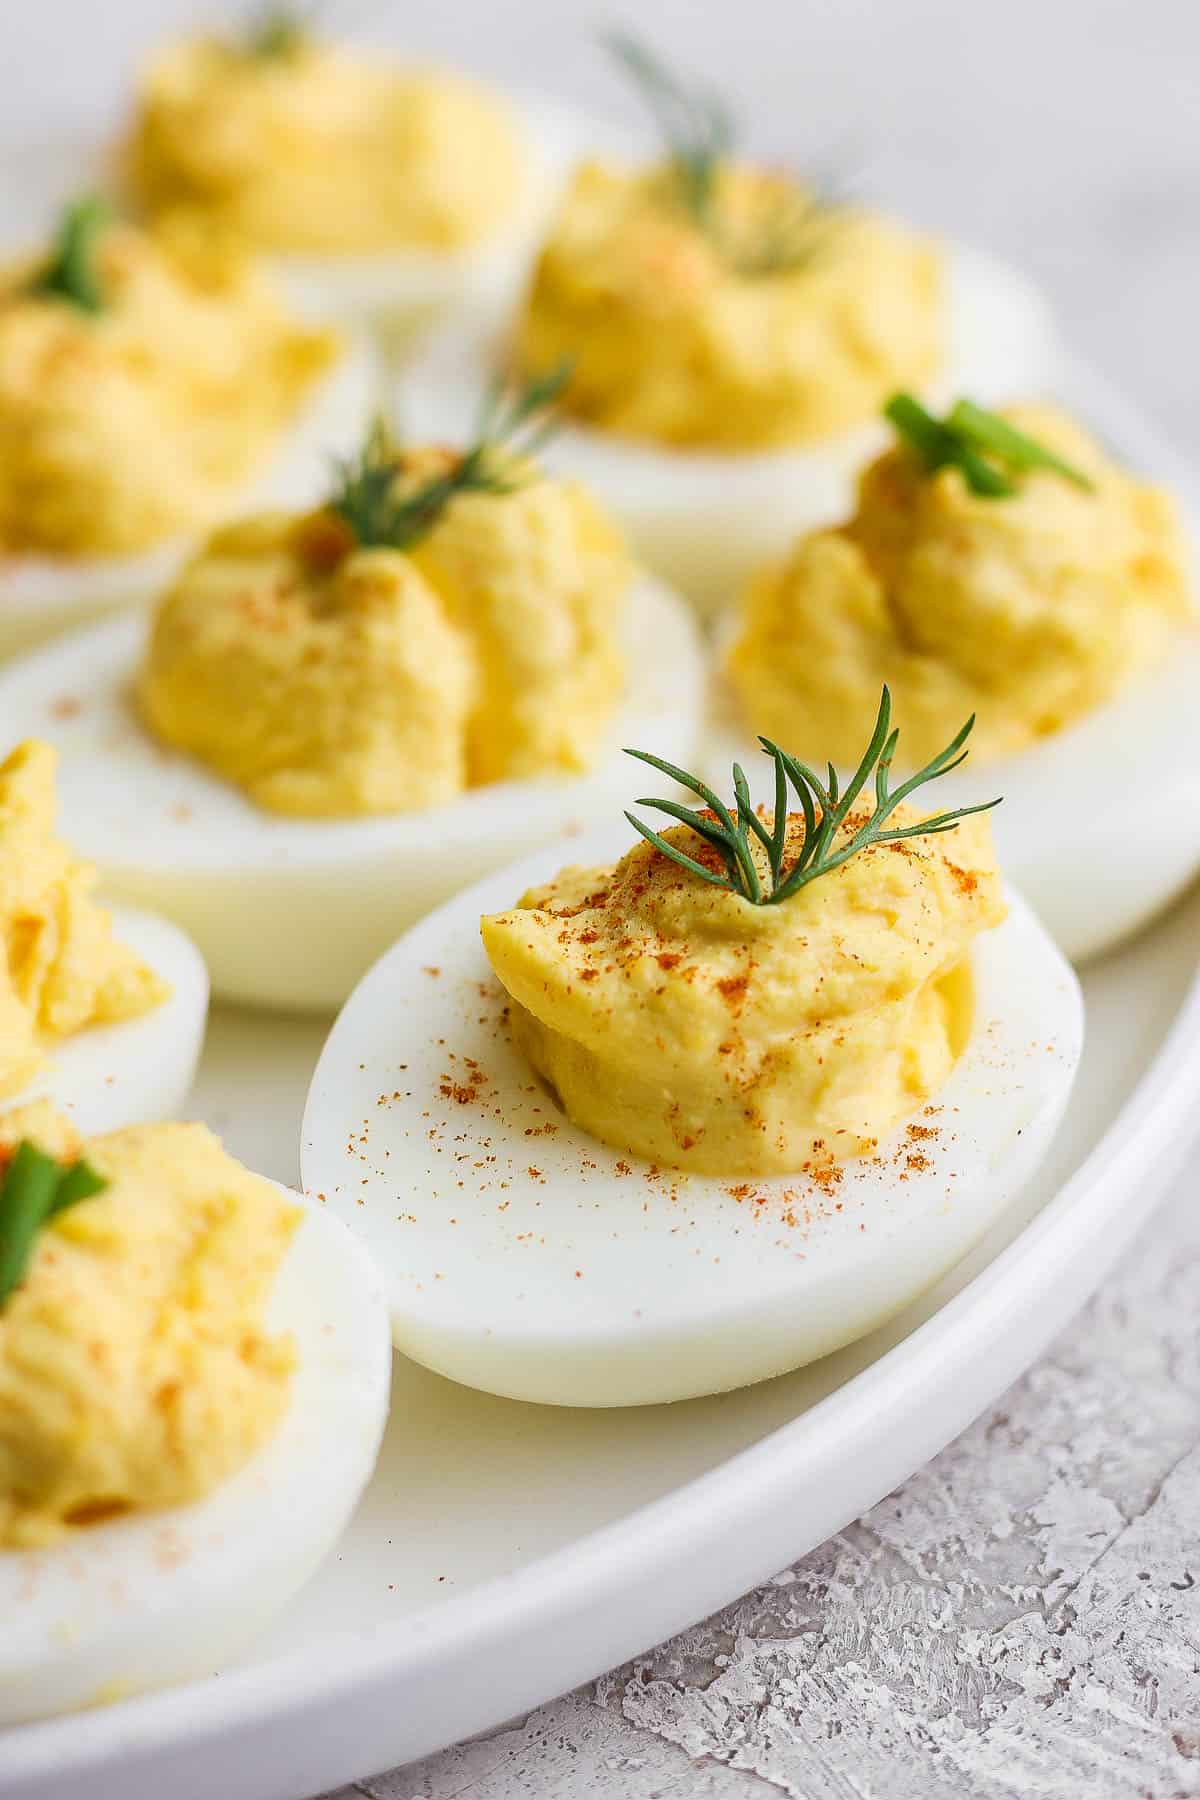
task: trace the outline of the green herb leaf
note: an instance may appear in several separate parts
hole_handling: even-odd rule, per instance
[[[899,436],[914,449],[930,474],[950,465],[959,469],[972,493],[984,498],[1007,498],[1019,491],[1015,477],[1038,468],[1054,472],[1086,492],[1095,491],[1091,479],[1043,445],[1010,425],[1004,418],[965,399],[958,400],[944,419],[936,419],[910,393],[898,392],[889,399],[883,411]]]
[[[722,234],[725,259],[738,274],[748,278],[793,274],[816,263],[833,244],[845,212],[830,190],[806,193],[795,187],[781,185],[772,197],[771,203],[749,228],[737,232],[727,229]]]
[[[265,61],[285,59],[295,54],[305,43],[310,33],[311,9],[285,4],[264,4],[255,9],[248,20],[240,47],[246,56]]]
[[[64,210],[49,259],[30,284],[28,292],[35,295],[57,297],[88,313],[101,312],[107,302],[95,266],[95,250],[98,239],[113,221],[112,209],[101,196],[91,195],[79,198]]]
[[[719,96],[705,88],[691,87],[669,70],[644,43],[625,31],[613,30],[603,34],[601,41],[632,79],[656,121],[675,171],[684,205],[702,229],[709,228],[719,165],[732,151],[737,136],[733,116]]]
[[[557,428],[556,405],[571,374],[572,363],[564,359],[551,370],[514,387],[501,381],[494,383],[485,397],[474,442],[445,470],[410,489],[403,487],[404,457],[382,420],[376,420],[358,457],[336,464],[338,483],[328,506],[349,527],[359,546],[407,549],[427,535],[455,495],[468,492],[508,494],[523,483],[511,466],[512,459],[534,456]]]
[[[0,1184],[0,1309],[26,1276],[38,1232],[54,1215],[104,1190],[107,1184],[85,1160],[63,1165],[24,1139],[18,1145]]]
[[[824,781],[796,757],[766,738],[758,739],[762,750],[773,759],[775,774],[775,813],[770,832],[752,807],[745,775],[738,764],[732,769],[737,818],[713,790],[695,776],[646,752],[628,748],[625,753],[657,769],[702,800],[703,812],[673,801],[644,798],[637,800],[684,823],[722,858],[723,870],[716,870],[692,857],[627,811],[626,819],[656,850],[712,885],[731,891],[753,904],[778,904],[872,846],[951,830],[961,820],[999,805],[999,798],[936,815],[909,826],[883,829],[898,806],[924,785],[958,767],[967,754],[965,746],[975,721],[972,715],[947,747],[893,791],[889,777],[900,733],[891,727],[891,696],[885,684],[870,741],[843,793],[831,764]],[[795,790],[804,820],[804,837],[790,864],[786,863],[789,788]],[[862,790],[873,781],[875,808],[847,840],[834,846]],[[752,836],[766,855],[765,878],[753,854]]]
[[[808,194],[781,183],[773,202],[748,229],[734,230],[717,203],[720,165],[734,153],[739,135],[733,113],[719,95],[704,86],[691,85],[671,71],[643,42],[625,31],[610,30],[600,40],[633,81],[660,130],[682,207],[735,271],[749,279],[794,272],[812,262],[828,241],[837,210],[828,197]]]
[[[1093,484],[1087,476],[1043,445],[1018,430],[1002,417],[965,399],[958,399],[947,418],[948,427],[961,438],[982,452],[989,453],[1019,472],[1040,467],[1054,472],[1086,491],[1093,491]]]

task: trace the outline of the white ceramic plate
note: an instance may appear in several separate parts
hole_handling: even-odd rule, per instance
[[[1088,1045],[1061,1135],[1026,1197],[959,1268],[882,1330],[810,1368],[730,1395],[634,1411],[579,1412],[531,1406],[470,1392],[398,1358],[391,1421],[378,1472],[338,1552],[248,1654],[205,1680],[103,1709],[0,1733],[0,1800],[55,1800],[85,1786],[91,1800],[298,1800],[484,1729],[602,1671],[729,1601],[844,1526],[938,1451],[1027,1368],[1131,1245],[1183,1161],[1200,1110],[1200,893],[1194,891],[1144,938],[1087,970]],[[294,1180],[301,1108],[324,1031],[321,1024],[224,1012],[215,1017],[193,1110],[221,1131],[233,1153],[282,1181]],[[1133,450],[1142,429],[1115,400],[1107,414],[1124,448]]]
[[[571,1412],[487,1398],[397,1360],[393,1418],[376,1478],[339,1552],[252,1653],[211,1680],[0,1735],[1,1800],[60,1800],[77,1785],[97,1800],[298,1800],[480,1730],[590,1677],[730,1600],[842,1527],[939,1450],[1037,1357],[1142,1229],[1182,1159],[1200,1107],[1200,892],[1193,892],[1140,941],[1085,974],[1090,1038],[1063,1132],[1023,1206],[941,1285],[881,1332],[806,1371],[724,1397],[632,1412]],[[323,1032],[320,1024],[217,1013],[195,1102],[236,1153],[281,1180],[293,1179],[301,1105]]]

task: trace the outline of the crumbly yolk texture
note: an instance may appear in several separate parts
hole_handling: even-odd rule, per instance
[[[0,1308],[0,1550],[41,1546],[114,1515],[195,1502],[235,1473],[273,1435],[285,1409],[294,1362],[293,1345],[266,1330],[263,1309],[301,1213],[269,1183],[240,1167],[201,1124],[168,1124],[126,1129],[81,1143],[68,1123],[43,1104],[0,1117],[0,1163],[24,1137],[61,1159],[82,1155],[109,1184],[102,1193],[63,1211],[39,1233],[27,1277]]]
[[[1171,498],[1115,466],[1088,435],[1056,409],[1022,406],[1005,411],[1008,421],[1077,467],[1094,483],[1091,493],[1046,470],[1027,474],[1011,498],[976,497],[954,467],[929,476],[909,449],[899,446],[871,464],[860,480],[857,511],[843,527],[806,534],[782,563],[763,570],[749,585],[727,669],[749,729],[850,766],[858,760],[860,720],[871,713],[883,681],[891,687],[903,755],[918,767],[945,745],[968,715],[976,714],[971,760],[1010,754],[1052,734],[1110,698],[1130,676],[1160,660],[1192,609],[1187,545]]]
[[[513,1039],[577,1125],[606,1143],[649,1160],[707,1174],[771,1175],[815,1169],[866,1151],[943,1083],[970,1034],[972,1006],[970,941],[1006,913],[986,820],[975,817],[948,834],[867,849],[778,905],[758,905],[702,881],[647,844],[639,844],[611,869],[567,868],[543,888],[527,892],[514,910],[482,919],[483,946],[511,1001]],[[717,861],[686,826],[663,834],[700,860]],[[803,820],[789,820],[790,851],[803,841]],[[911,823],[920,815],[902,806],[894,822]]]
[[[677,177],[668,169],[630,170],[592,161],[576,172],[538,261],[516,332],[515,359],[526,372],[545,368],[565,354],[575,361],[566,403],[575,415],[607,431],[675,446],[739,451],[802,444],[853,427],[874,415],[894,387],[926,383],[940,369],[946,330],[942,267],[936,251],[882,219],[846,209],[811,225],[811,245],[796,267],[769,267],[772,234],[807,203],[805,195],[785,176],[738,165],[719,168],[712,210],[723,236],[702,229],[679,202]],[[749,249],[769,259],[766,268],[746,264]]]
[[[518,122],[502,102],[469,80],[447,73],[401,71],[306,39],[284,54],[256,57],[214,40],[179,43],[152,60],[142,76],[137,117],[127,158],[134,189],[150,212],[183,209],[232,231],[256,247],[277,252],[347,253],[410,250],[457,252],[481,244],[503,229],[522,204],[529,178],[528,159]]]
[[[284,311],[269,282],[226,246],[181,229],[151,236],[125,224],[113,224],[96,239],[93,261],[105,303],[98,312],[85,311],[57,296],[29,293],[31,266],[0,276],[0,554],[39,553],[75,558],[136,553],[213,522],[272,452],[340,351],[337,336],[298,324]]]
[[[169,593],[158,613],[139,683],[141,714],[156,737],[203,760],[269,811],[317,817],[396,813],[439,806],[480,784],[586,770],[621,691],[624,670],[615,635],[631,567],[621,534],[580,488],[571,483],[531,478],[507,493],[461,493],[413,550],[357,549],[334,514],[265,517],[220,532]],[[417,480],[446,461],[441,452],[415,456],[409,472]]]
[[[59,1041],[90,1026],[136,1017],[161,1004],[171,991],[158,975],[112,936],[109,916],[92,898],[97,874],[91,866],[76,859],[55,833],[55,753],[48,744],[32,740],[19,746],[0,765],[0,1096],[15,1094],[33,1077]]]

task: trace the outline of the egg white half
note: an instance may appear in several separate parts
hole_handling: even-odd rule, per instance
[[[567,422],[540,454],[547,467],[582,479],[622,520],[644,564],[688,597],[704,615],[716,611],[759,564],[783,553],[799,531],[840,518],[851,506],[857,473],[891,438],[882,420],[802,449],[735,454],[661,448]],[[986,405],[1035,394],[1048,386],[1057,359],[1053,319],[1039,291],[1016,271],[977,252],[954,246],[949,252],[950,340],[946,373],[926,391],[929,403],[940,407],[962,391]],[[477,417],[479,398],[498,363],[503,334],[491,316],[479,315],[447,327],[421,345],[397,380],[395,403],[400,430],[415,441],[460,441]]]
[[[147,629],[139,617],[116,618],[73,635],[0,669],[0,751],[30,735],[48,739],[60,752],[58,787],[60,828],[79,854],[99,865],[107,894],[163,913],[190,933],[205,957],[215,990],[227,998],[290,1010],[334,1008],[399,932],[478,875],[620,810],[640,788],[636,767],[620,750],[628,743],[685,764],[694,747],[704,707],[705,660],[689,609],[660,584],[642,577],[628,595],[623,626],[628,685],[590,775],[490,784],[432,811],[348,821],[296,820],[269,814],[197,763],[158,746],[136,721],[128,693]]]
[[[0,660],[76,626],[120,609],[152,602],[165,590],[205,534],[192,532],[131,556],[70,558],[19,554],[0,558]],[[360,446],[376,405],[379,383],[376,355],[364,340],[351,340],[337,363],[316,386],[302,410],[256,478],[229,496],[228,517],[276,507],[301,509],[316,502],[328,488],[334,458],[352,455]]]
[[[208,975],[202,957],[185,933],[162,917],[123,907],[112,909],[114,938],[131,948],[172,987],[169,997],[159,1006],[133,1019],[92,1027],[56,1041],[45,1066],[25,1090],[0,1100],[0,1112],[40,1099],[48,1099],[88,1137],[129,1125],[163,1121],[179,1115],[190,1093],[203,1044],[209,999]]]
[[[0,1551],[0,1727],[124,1696],[215,1671],[302,1586],[339,1537],[372,1473],[386,1417],[390,1379],[390,1341],[379,1281],[367,1256],[341,1224],[319,1207],[309,1207],[281,1268],[268,1310],[268,1325],[294,1338],[298,1358],[288,1409],[275,1435],[242,1470],[196,1504],[99,1523],[43,1550]]]
[[[502,993],[479,942],[479,915],[511,906],[527,885],[547,878],[563,860],[561,848],[499,873],[459,895],[404,937],[364,979],[337,1021],[314,1076],[303,1125],[302,1180],[359,1234],[382,1270],[396,1344],[409,1356],[462,1383],[523,1400],[581,1407],[666,1402],[735,1388],[805,1364],[874,1329],[957,1262],[1022,1190],[1048,1147],[1067,1100],[1082,1048],[1082,1002],[1076,979],[1021,898],[1011,893],[1009,918],[975,944],[976,1014],[970,1041],[947,1083],[916,1116],[917,1136],[901,1124],[872,1158],[845,1162],[839,1184],[818,1186],[804,1176],[745,1180],[681,1174],[614,1151],[573,1126],[510,1043]],[[571,861],[606,864],[630,846],[627,827],[572,846]]]
[[[1199,627],[1181,633],[1168,662],[1135,678],[1106,705],[1014,756],[968,762],[918,794],[915,802],[934,812],[1004,797],[991,816],[999,861],[1064,952],[1077,961],[1128,937],[1179,893],[1200,868],[1200,639]],[[747,728],[725,676],[714,673],[702,762],[706,779],[722,793],[730,792],[731,764],[741,762],[756,801],[773,804],[772,767]],[[811,761],[815,752],[800,732],[784,746]],[[894,713],[903,754],[903,710]],[[873,720],[863,718],[864,748]]]
[[[582,124],[564,109],[539,101],[518,106],[518,121],[524,128],[529,163],[527,187],[511,219],[482,245],[453,251],[408,249],[339,255],[289,254],[272,257],[270,266],[295,306],[310,317],[372,330],[387,353],[400,354],[421,327],[464,309],[499,316],[516,302],[548,220],[572,165],[588,136]]]

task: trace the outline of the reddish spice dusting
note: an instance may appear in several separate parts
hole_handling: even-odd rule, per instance
[[[677,967],[682,959],[682,954],[675,952],[663,952],[656,955],[655,960],[659,967],[665,971],[670,971]]]
[[[744,974],[739,976],[729,977],[718,981],[717,988],[723,999],[732,1007],[740,1006],[744,1001],[749,983],[749,977]]]
[[[977,891],[979,884],[978,875],[972,870],[965,869],[947,859],[946,865],[960,893],[964,895],[971,895]]]
[[[478,1102],[485,1089],[491,1086],[490,1079],[477,1061],[469,1057],[463,1059],[466,1073],[461,1081],[449,1073],[443,1073],[438,1084],[441,1097],[465,1106]]]

